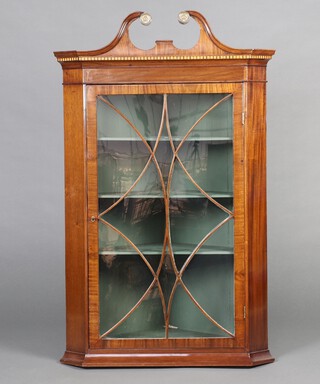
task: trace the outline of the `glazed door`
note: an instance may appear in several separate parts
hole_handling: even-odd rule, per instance
[[[243,161],[241,116],[242,110],[241,89],[240,85],[210,86],[183,86],[160,86],[88,87],[87,98],[88,162],[89,256],[89,300],[90,344],[92,348],[126,346],[130,348],[139,344],[139,340],[151,347],[204,345],[230,347],[243,346],[245,327],[244,304],[243,203]]]

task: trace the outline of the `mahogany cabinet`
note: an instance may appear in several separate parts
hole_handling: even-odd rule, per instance
[[[140,50],[130,42],[129,25],[137,19],[148,25],[149,16],[140,12],[133,13],[125,19],[115,39],[101,50],[54,52],[63,69],[65,144],[66,254],[66,280],[67,344],[62,363],[85,367],[166,366],[254,366],[274,361],[268,350],[267,329],[266,187],[266,66],[274,51],[229,48],[216,39],[203,16],[194,11],[179,14],[182,24],[191,17],[199,24],[200,40],[191,50],[177,49],[171,41],[157,41],[152,50]]]

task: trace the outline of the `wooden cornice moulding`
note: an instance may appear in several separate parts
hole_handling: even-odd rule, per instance
[[[204,16],[195,11],[185,11],[198,23],[200,30],[200,36],[196,45],[190,49],[180,49],[174,46],[173,41],[169,40],[157,40],[153,49],[143,50],[136,47],[130,39],[129,32],[130,25],[141,16],[144,12],[135,12],[130,14],[123,22],[117,35],[111,43],[100,49],[88,51],[63,51],[54,53],[58,62],[64,65],[68,63],[81,62],[128,61],[160,61],[215,60],[262,60],[266,61],[270,60],[275,52],[274,50],[249,49],[240,49],[232,48],[221,43],[214,35]]]

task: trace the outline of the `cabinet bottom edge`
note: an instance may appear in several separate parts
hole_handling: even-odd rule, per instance
[[[74,366],[86,368],[111,367],[117,368],[126,367],[252,367],[265,364],[272,363],[274,359],[268,350],[248,353],[244,352],[225,353],[217,352],[203,352],[171,353],[145,353],[129,354],[121,353],[117,354],[87,353],[82,353],[66,351],[64,355],[61,359],[61,363]]]

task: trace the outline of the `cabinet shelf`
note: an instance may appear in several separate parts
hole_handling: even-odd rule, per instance
[[[159,198],[159,199],[163,198],[163,195],[159,193],[154,193],[134,193],[130,194],[125,198],[138,199],[155,199]],[[172,199],[206,198],[204,195],[195,191],[191,191],[183,194],[172,194],[168,197]],[[230,192],[207,192],[210,197],[215,198],[233,198],[233,194]],[[99,199],[111,199],[115,198],[118,199],[124,195],[120,193],[102,193],[98,195]]]
[[[212,137],[206,136],[208,137],[189,137],[184,141],[210,141],[210,143],[223,144],[227,143],[231,143],[233,142],[233,138],[229,137]],[[132,138],[126,137],[100,137],[99,139],[98,137],[98,142],[111,141],[125,141],[123,142],[130,141],[134,142],[137,141],[142,141],[140,137],[130,137]],[[161,143],[162,142],[168,142],[170,141],[169,137],[164,136],[160,138]],[[145,137],[145,140],[154,142],[158,139],[155,137]],[[176,142],[181,142],[183,139],[183,137],[173,137],[173,141]]]
[[[204,245],[198,250],[197,254],[206,255],[229,255],[233,254],[233,247],[223,246],[208,246]],[[99,255],[124,255],[122,256],[131,255],[136,255],[137,253],[133,248],[127,249],[130,247],[115,246],[110,250],[99,249]],[[156,244],[147,244],[137,245],[140,251],[145,255],[159,255],[162,254],[163,244]],[[191,254],[197,245],[198,244],[174,244],[173,249],[173,253],[176,255],[186,255]]]
[[[217,330],[217,333],[212,333],[193,331],[177,328],[171,328],[169,325],[169,334],[171,339],[180,338],[223,338],[230,337],[222,332]],[[156,329],[132,332],[120,333],[116,335],[112,333],[112,336],[107,337],[103,338],[107,340],[110,339],[125,339],[129,338],[136,339],[149,337],[155,339],[161,339],[165,338],[165,332],[164,328],[162,329]]]

